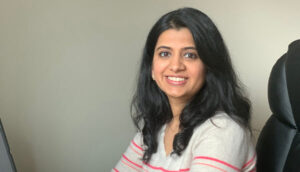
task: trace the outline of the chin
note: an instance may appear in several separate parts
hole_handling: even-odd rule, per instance
[[[179,99],[186,100],[187,98],[187,96],[183,94],[170,94],[166,95],[170,98],[175,99],[181,100]]]

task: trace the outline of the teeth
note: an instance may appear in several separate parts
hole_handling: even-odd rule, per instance
[[[173,81],[184,81],[185,79],[184,78],[174,77],[169,77],[167,78]]]

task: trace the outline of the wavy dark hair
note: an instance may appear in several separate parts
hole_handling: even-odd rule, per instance
[[[157,151],[158,144],[157,139],[159,131],[163,125],[171,121],[173,117],[171,108],[167,97],[152,79],[151,75],[154,50],[159,36],[163,32],[169,29],[173,29],[188,28],[192,34],[198,54],[205,66],[206,71],[205,83],[202,87],[189,103],[185,106],[180,115],[180,131],[175,136],[173,143],[173,150],[172,154],[176,154],[180,156],[187,146],[192,135],[194,128],[200,125],[205,121],[215,115],[217,111],[221,111],[225,112],[242,126],[246,128],[250,129],[249,123],[250,117],[250,101],[245,97],[241,88],[240,83],[233,69],[230,57],[225,44],[220,33],[215,25],[207,15],[197,9],[191,8],[180,8],[180,9],[167,13],[160,18],[151,29],[146,41],[139,71],[136,91],[132,100],[131,109],[132,118],[136,127],[142,133],[145,150],[142,160],[147,163],[151,158],[152,154]]]

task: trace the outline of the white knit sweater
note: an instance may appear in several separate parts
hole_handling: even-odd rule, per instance
[[[115,168],[112,169],[112,172],[138,172],[142,171],[151,172],[183,172],[187,171],[194,172],[251,172],[255,171],[256,159],[255,149],[251,141],[251,137],[249,132],[243,128],[233,120],[226,113],[219,113],[206,121],[195,129],[187,147],[183,152],[181,156],[179,156],[172,154],[166,156],[164,145],[164,133],[166,125],[163,126],[158,135],[158,148],[157,152],[153,154],[149,163],[147,164],[143,163],[141,159],[143,155],[143,141],[141,133],[137,133]]]

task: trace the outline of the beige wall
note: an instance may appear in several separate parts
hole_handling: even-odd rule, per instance
[[[117,162],[135,132],[129,116],[129,106],[133,90],[136,73],[141,52],[147,33],[155,21],[163,14],[178,7],[191,6],[200,9],[209,15],[216,23],[223,35],[230,51],[238,74],[246,86],[250,97],[253,103],[253,126],[257,135],[271,112],[268,108],[267,97],[267,81],[272,66],[281,55],[286,52],[288,44],[292,41],[300,38],[300,22],[299,1],[286,0],[276,1],[246,1],[230,0],[226,1],[212,0],[181,0],[145,1],[137,0],[133,1],[73,0],[30,0],[22,1],[0,0],[0,115],[6,128],[8,137],[17,166],[20,172],[81,172],[86,171],[91,172],[108,171]]]

